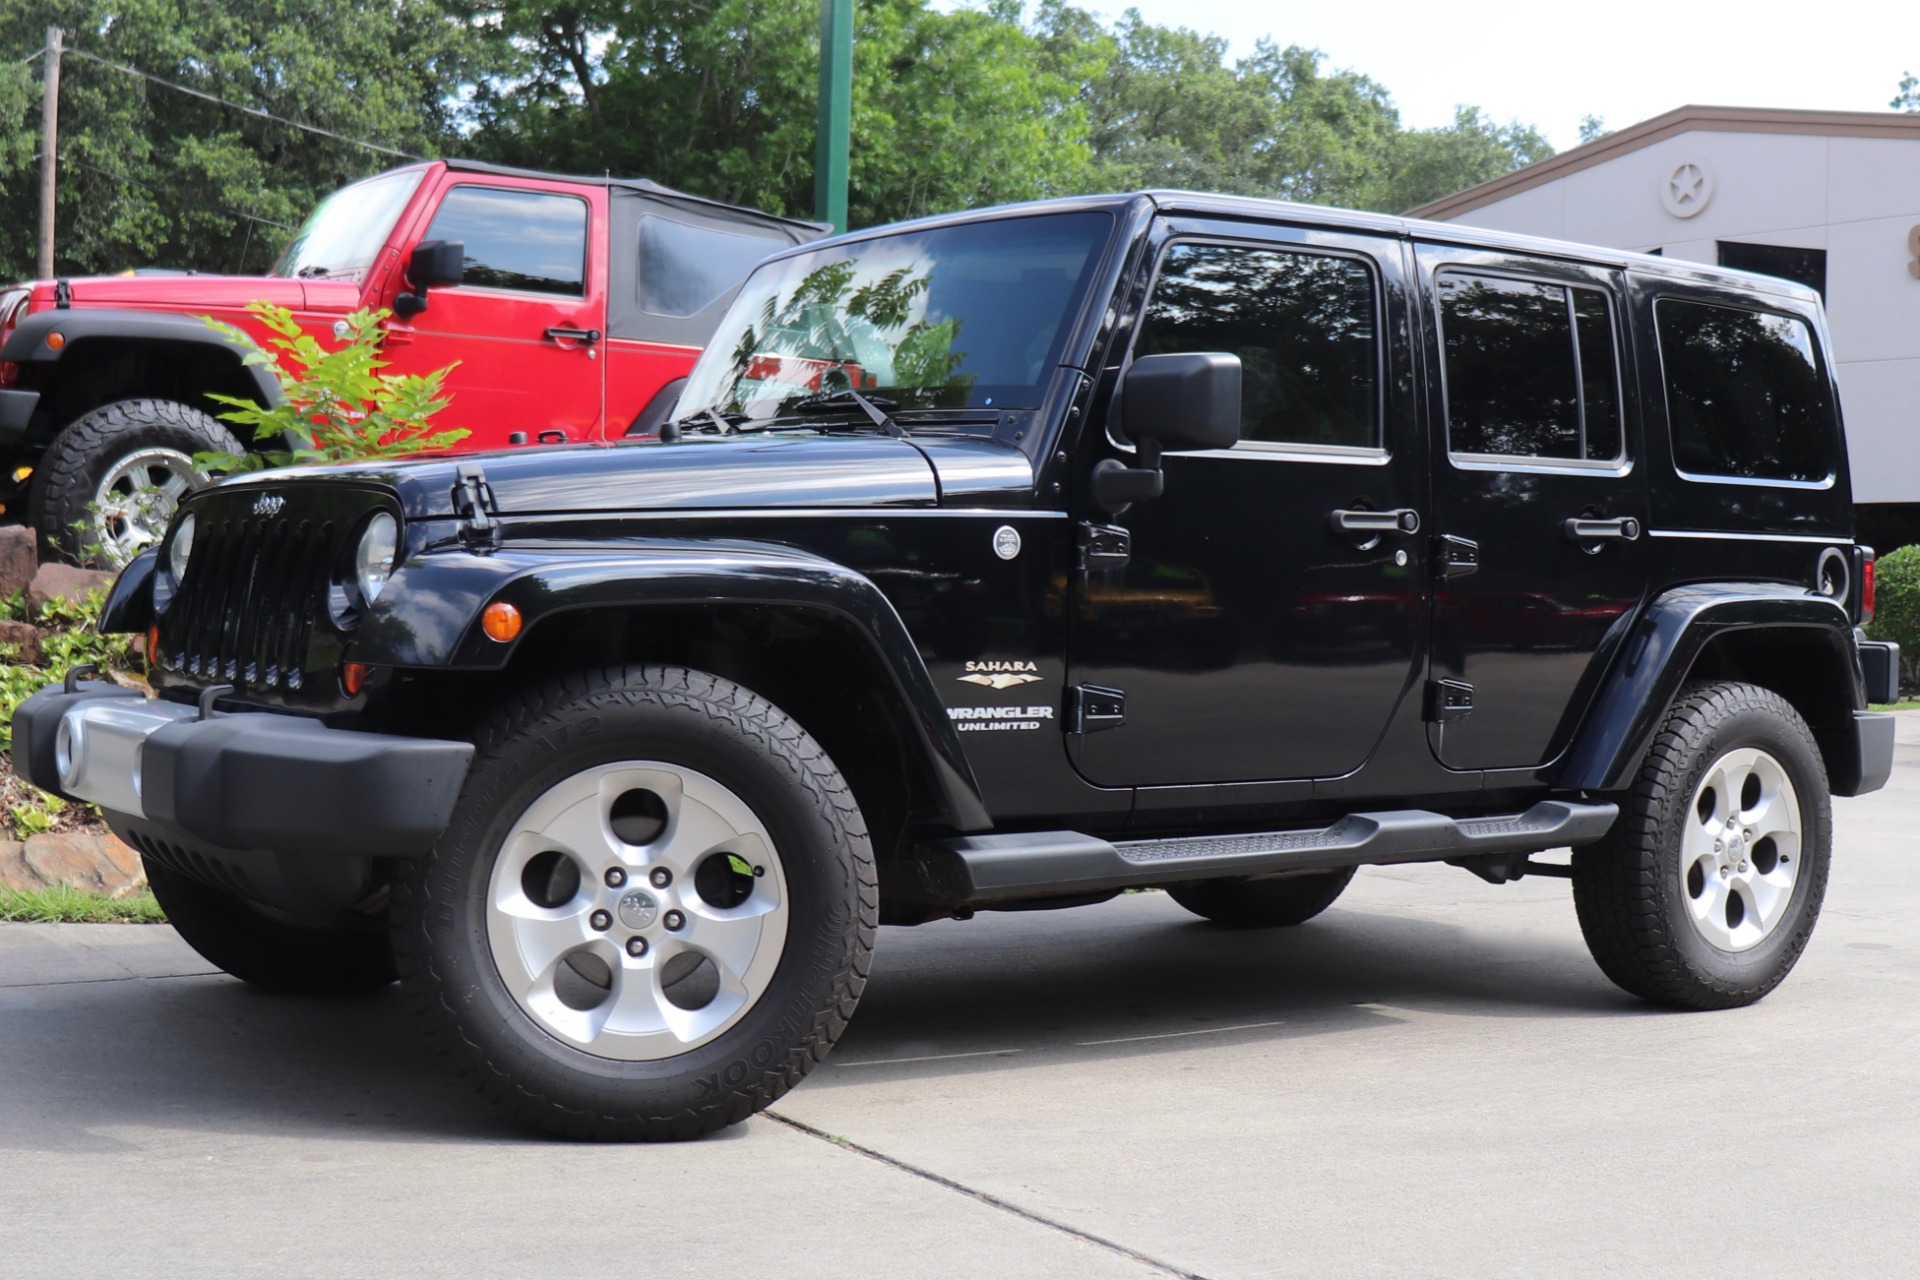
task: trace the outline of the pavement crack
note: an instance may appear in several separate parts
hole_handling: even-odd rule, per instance
[[[1106,1238],[1034,1212],[1003,1199],[845,1138],[839,1137],[767,1109],[761,1113],[764,1117],[805,1135],[818,1139],[1038,1225],[1093,1245],[1181,1280],[1208,1280],[1204,1276],[1181,1268]]]

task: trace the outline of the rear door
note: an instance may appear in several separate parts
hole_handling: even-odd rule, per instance
[[[1244,375],[1241,440],[1233,449],[1165,455],[1163,496],[1137,504],[1112,521],[1130,531],[1130,559],[1124,568],[1078,574],[1070,608],[1070,680],[1123,694],[1124,718],[1069,738],[1081,774],[1100,786],[1161,785],[1298,779],[1352,772],[1368,761],[1417,668],[1427,619],[1422,522],[1428,476],[1409,383],[1392,371],[1410,368],[1400,243],[1390,238],[1195,220],[1173,222],[1164,238],[1131,355],[1220,350],[1240,357]],[[1337,529],[1339,519],[1387,527]]]
[[[1539,766],[1560,754],[1613,648],[1645,593],[1648,578],[1647,483],[1622,322],[1622,282],[1617,272],[1571,262],[1421,244],[1416,252],[1425,294],[1428,380],[1436,434],[1433,530],[1438,540],[1428,707],[1430,742],[1444,765],[1462,770]]]
[[[445,383],[452,401],[434,425],[471,431],[462,449],[501,447],[523,432],[526,443],[580,441],[599,437],[604,383],[600,353],[606,324],[605,193],[555,190],[536,182],[492,178],[480,183],[451,172],[432,217],[416,241],[461,241],[465,246],[464,283],[431,289],[425,312],[388,324],[387,352],[395,372],[425,372],[458,362]]]

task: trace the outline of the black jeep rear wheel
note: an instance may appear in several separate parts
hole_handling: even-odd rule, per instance
[[[350,995],[371,992],[391,984],[396,978],[389,937],[376,920],[363,929],[302,927],[273,918],[239,898],[147,860],[145,866],[150,889],[174,928],[195,952],[226,973],[252,985],[280,993],[306,995]]]
[[[405,990],[425,1009],[429,1028],[482,1092],[534,1126],[572,1138],[686,1140],[744,1119],[778,1099],[825,1057],[850,1018],[867,975],[879,915],[875,867],[862,815],[846,782],[813,737],[769,702],[728,680],[679,667],[630,666],[579,672],[543,683],[501,705],[476,734],[477,753],[447,832],[428,858],[407,864],[394,890],[395,946]]]
[[[1356,867],[1333,871],[1254,881],[1205,881],[1169,887],[1169,895],[1184,908],[1216,924],[1232,928],[1262,928],[1298,925],[1322,913],[1340,896],[1355,875]]]
[[[1657,735],[1618,819],[1604,840],[1577,850],[1573,862],[1573,897],[1583,934],[1600,969],[1622,989],[1653,1002],[1693,1009],[1738,1007],[1759,1000],[1781,982],[1802,954],[1818,917],[1830,869],[1831,809],[1826,771],[1811,731],[1793,707],[1772,691],[1746,684],[1721,682],[1694,685],[1682,692]]]
[[[28,520],[49,547],[78,562],[118,567],[161,539],[181,498],[199,482],[193,463],[195,454],[213,452],[240,454],[242,443],[213,417],[187,405],[160,399],[131,399],[93,409],[64,428],[40,457],[32,483]]]

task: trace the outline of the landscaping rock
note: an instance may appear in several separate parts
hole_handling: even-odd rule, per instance
[[[24,861],[24,844],[18,841],[0,840],[0,888],[20,890],[36,889],[44,887]]]
[[[41,657],[39,647],[41,637],[38,629],[28,623],[8,620],[0,620],[0,645],[17,645],[17,652],[11,661],[22,664],[37,665]]]
[[[48,887],[63,884],[113,898],[125,897],[144,882],[144,869],[138,854],[115,836],[108,834],[55,833],[31,836],[24,844],[22,862],[39,883],[29,887]]]
[[[27,588],[27,602],[36,613],[48,600],[61,599],[71,602],[80,602],[91,590],[110,588],[116,576],[111,572],[78,568],[58,563],[49,563],[40,566]]]
[[[38,567],[35,531],[23,525],[0,526],[0,597],[23,590],[32,582]]]

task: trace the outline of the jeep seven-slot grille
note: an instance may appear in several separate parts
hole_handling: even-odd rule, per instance
[[[195,678],[232,683],[243,687],[296,691],[301,687],[305,659],[316,620],[326,618],[331,569],[337,549],[333,521],[266,519],[209,520],[196,534],[192,560],[173,610],[181,619],[169,664]]]

